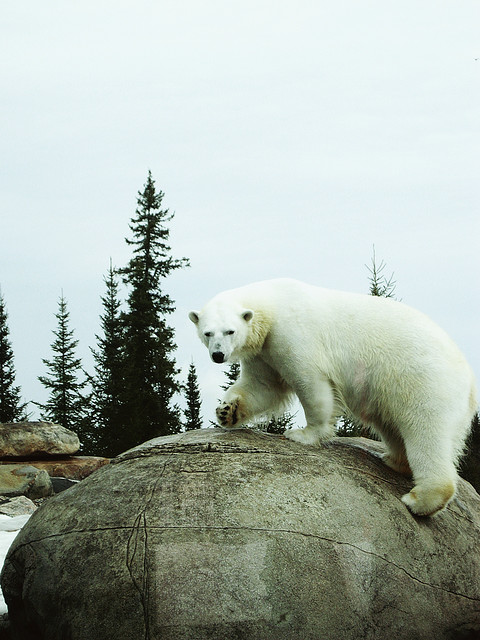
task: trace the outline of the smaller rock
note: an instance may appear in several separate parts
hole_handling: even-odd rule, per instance
[[[30,422],[26,421],[15,423],[0,423],[0,458],[21,457],[35,457],[47,455],[73,455],[80,449],[80,443],[78,437],[74,432],[59,425],[47,422]]]
[[[19,496],[24,495],[32,500],[53,495],[53,488],[48,474],[45,470],[41,470],[29,465],[6,464],[0,466],[0,495],[9,496]]]
[[[99,468],[111,462],[108,458],[89,456],[73,456],[66,458],[54,458],[50,460],[34,460],[24,461],[24,464],[28,464],[40,469],[46,470],[50,477],[64,477],[73,480],[83,480]],[[2,464],[0,461],[0,469]]]
[[[0,514],[6,515],[13,517],[20,515],[25,515],[32,514],[37,508],[35,504],[28,498],[22,495],[17,497],[5,499],[0,502]]]

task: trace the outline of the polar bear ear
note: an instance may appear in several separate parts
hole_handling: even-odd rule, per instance
[[[198,324],[199,320],[199,313],[195,311],[190,311],[188,315],[189,319],[195,324]]]
[[[254,315],[254,312],[251,310],[244,310],[242,313],[242,317],[246,322],[250,322],[252,319]]]

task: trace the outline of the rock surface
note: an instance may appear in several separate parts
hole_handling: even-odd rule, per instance
[[[0,466],[0,495],[13,497],[23,495],[32,500],[35,499],[51,496],[53,493],[52,483],[48,474],[45,470],[40,470],[30,465],[22,464],[5,464]]]
[[[80,443],[78,437],[75,433],[59,425],[47,422],[20,422],[16,423],[0,423],[0,458],[26,458],[50,455],[73,455],[80,449]]]
[[[362,439],[338,438],[325,448],[307,448],[283,438],[245,430],[226,432],[214,428],[153,440],[122,455],[73,488],[46,501],[30,518],[11,547],[0,580],[9,609],[13,637],[19,640],[47,639],[104,640],[158,639],[167,640],[386,640],[461,640],[480,637],[480,498],[467,482],[461,481],[457,499],[436,517],[423,519],[412,516],[399,499],[412,484],[382,464],[378,456],[382,446]]]

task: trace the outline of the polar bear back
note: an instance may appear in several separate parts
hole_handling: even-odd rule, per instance
[[[460,401],[473,414],[476,407],[475,387],[473,373],[460,350],[446,332],[421,312],[392,299],[325,289],[290,279],[277,279],[252,284],[218,294],[209,304],[223,310],[250,308],[268,322],[268,334],[260,354],[291,384],[300,369],[305,377],[317,373],[329,378],[350,407],[367,395],[374,395],[378,404],[383,394],[389,394],[389,404],[405,402],[415,393],[418,402],[444,404],[448,414],[448,403]],[[248,348],[236,350],[241,359],[249,357]]]

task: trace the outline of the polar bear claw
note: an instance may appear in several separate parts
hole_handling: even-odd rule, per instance
[[[229,402],[223,402],[217,407],[216,412],[217,419],[220,425],[226,427],[231,427],[237,425],[239,422],[239,398]]]

